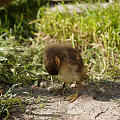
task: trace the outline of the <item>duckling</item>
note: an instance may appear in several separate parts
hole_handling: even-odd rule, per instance
[[[77,92],[74,94],[66,98],[65,100],[69,100],[67,101],[71,102],[75,101],[78,98],[80,90],[81,86],[82,88],[82,83],[84,79],[85,75],[85,69],[83,61],[79,51],[77,49],[73,48],[69,45],[57,43],[56,44],[52,44],[45,47],[44,52],[44,64],[47,71],[50,75],[58,75],[58,78],[62,81],[66,83],[67,82],[71,83],[76,82],[77,86]]]

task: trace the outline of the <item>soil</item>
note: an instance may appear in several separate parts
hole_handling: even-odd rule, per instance
[[[92,4],[90,3],[86,4],[88,3],[83,3],[79,4],[79,3],[74,4],[70,3],[62,5],[60,4],[56,5],[56,2],[55,4],[51,2],[50,5],[50,10],[49,8],[48,13],[52,14],[51,13],[51,12],[55,12],[59,11],[61,13],[69,13],[74,14],[75,10],[77,12],[75,13],[81,14],[88,9],[91,10],[96,11],[94,10],[106,8],[112,5],[112,3],[108,2],[110,3],[100,3]]]
[[[24,106],[25,110],[24,114],[22,111],[20,113],[20,107],[17,113],[17,111],[14,112],[9,120],[57,120],[120,120],[120,82],[114,82],[110,83],[102,82],[103,83],[99,83],[93,84],[95,83],[90,83],[89,85],[85,85],[78,99],[72,103],[67,102],[69,101],[64,101],[64,98],[69,95],[70,95],[76,91],[75,87],[72,87],[75,85],[70,86],[64,94],[58,93],[60,94],[55,95],[54,96],[52,90],[48,89],[53,85],[49,85],[44,88],[32,86],[30,87],[24,87],[22,88],[22,92],[27,92],[31,94],[30,100],[27,100],[27,105],[25,102]],[[28,97],[21,93],[20,97],[24,99]],[[61,84],[55,84],[55,86],[59,86]],[[55,92],[55,88],[53,88],[54,90]]]

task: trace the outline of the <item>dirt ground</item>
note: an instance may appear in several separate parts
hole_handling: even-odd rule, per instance
[[[28,100],[28,104],[24,104],[25,112],[26,113],[20,112],[18,109],[18,112],[14,112],[9,120],[57,120],[120,120],[120,82],[116,82],[110,83],[102,82],[104,83],[97,83],[97,85],[92,83],[88,85],[84,86],[83,91],[82,89],[81,94],[77,100],[72,103],[67,102],[69,101],[64,101],[64,98],[69,95],[75,92],[75,87],[69,87],[64,95],[62,94],[53,95],[48,88],[34,87],[26,87],[22,88],[22,92],[29,92],[31,95],[31,100]],[[22,98],[26,97],[23,95],[21,95]]]

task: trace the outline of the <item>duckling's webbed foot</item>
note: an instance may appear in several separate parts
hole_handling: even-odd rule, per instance
[[[65,101],[69,101],[71,103],[75,101],[78,97],[78,94],[76,93],[72,95],[71,95],[64,99]]]
[[[77,88],[77,92],[75,94],[71,95],[64,99],[65,101],[69,101],[71,103],[75,101],[79,96],[80,89],[82,85],[81,82],[77,82],[77,86],[78,84]]]

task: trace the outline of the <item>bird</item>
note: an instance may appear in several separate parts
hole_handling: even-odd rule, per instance
[[[44,63],[46,71],[51,75],[58,75],[58,79],[64,82],[65,83],[71,83],[76,82],[77,86],[77,90],[75,94],[71,95],[64,99],[70,102],[70,103],[75,101],[79,96],[79,93],[81,88],[83,84],[84,79],[86,74],[83,60],[81,56],[80,51],[74,48],[67,44],[63,43],[53,43],[53,44],[45,46],[44,51]]]

